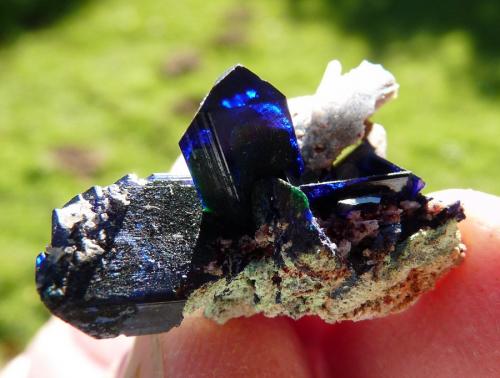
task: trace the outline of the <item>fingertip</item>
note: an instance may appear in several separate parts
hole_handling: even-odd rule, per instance
[[[468,249],[467,264],[483,264],[492,260],[495,266],[500,258],[500,197],[485,193],[468,189],[451,189],[433,193],[429,195],[440,200],[446,203],[454,202],[460,200],[464,208],[466,219],[458,224],[461,232],[463,241]]]
[[[472,223],[471,222],[486,226],[491,229],[498,229],[500,226],[500,215],[498,212],[500,209],[500,197],[490,194],[470,189],[447,189],[429,194],[429,196],[440,200],[446,203],[452,203],[458,200],[461,202],[464,207],[467,218],[464,224]]]
[[[151,337],[142,337],[137,340],[128,368],[132,375],[145,376],[156,375],[161,370],[166,377],[203,376],[231,377],[238,376],[263,376],[271,374],[275,377],[309,377],[310,373],[303,348],[293,328],[287,319],[279,318],[270,319],[262,316],[256,316],[249,318],[238,318],[221,325],[202,317],[187,317],[181,325],[167,333]]]
[[[26,377],[79,377],[98,376],[111,367],[126,351],[131,345],[130,341],[122,338],[103,340],[94,339],[61,320],[53,317],[39,330],[24,353],[25,363],[30,367]]]

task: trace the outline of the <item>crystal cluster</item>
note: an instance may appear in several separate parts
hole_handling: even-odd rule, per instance
[[[262,313],[268,316],[285,315],[295,318],[313,314],[331,322],[380,316],[403,309],[432,286],[436,278],[461,261],[464,255],[456,225],[464,217],[459,203],[448,206],[434,203],[420,193],[425,184],[419,177],[383,158],[374,137],[376,127],[366,119],[398,89],[394,78],[380,67],[364,62],[359,68],[341,77],[338,64],[330,64],[326,77],[315,96],[290,105],[294,110],[290,113],[285,95],[239,64],[226,72],[208,94],[179,144],[192,177],[156,174],[142,180],[130,175],[107,187],[94,187],[53,212],[52,243],[36,259],[37,288],[44,303],[56,315],[94,337],[112,337],[119,334],[134,335],[162,332],[179,323],[183,315],[201,308],[208,317],[220,322],[238,316]],[[354,143],[354,149],[343,158],[338,157],[342,150]],[[349,84],[356,80],[361,89],[355,92]],[[343,98],[338,90],[329,90],[330,84],[348,94]]]

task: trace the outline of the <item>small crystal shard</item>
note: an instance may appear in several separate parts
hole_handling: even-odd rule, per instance
[[[324,174],[322,182],[302,185],[301,188],[312,203],[328,201],[335,201],[356,196],[375,194],[383,192],[391,192],[395,193],[402,192],[410,199],[416,196],[423,189],[425,182],[411,172],[400,167],[377,155],[373,146],[366,141],[357,146],[353,151]]]
[[[303,170],[303,164],[287,105],[286,97],[272,86],[242,66],[235,66],[228,71],[216,84],[204,100],[197,114],[179,143],[205,209],[236,223],[248,220],[252,185],[258,179],[269,177],[278,177],[297,182]]]

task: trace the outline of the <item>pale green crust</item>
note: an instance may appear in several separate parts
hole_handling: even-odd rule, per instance
[[[357,276],[335,256],[325,250],[305,251],[293,259],[285,252],[291,245],[284,245],[281,254],[284,262],[283,266],[278,266],[273,259],[268,258],[252,262],[241,272],[229,281],[225,278],[207,284],[192,293],[184,307],[184,314],[187,315],[201,308],[205,316],[222,324],[232,318],[260,313],[270,317],[284,315],[297,319],[306,315],[316,315],[328,322],[335,322],[343,320],[359,320],[382,316],[403,310],[416,301],[420,294],[433,288],[437,279],[450,269],[462,261],[464,255],[456,220],[451,220],[434,230],[420,230],[398,246],[394,252],[363,275]]]

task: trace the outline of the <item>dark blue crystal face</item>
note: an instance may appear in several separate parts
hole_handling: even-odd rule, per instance
[[[329,173],[329,177],[328,178],[336,180],[345,180],[360,177],[377,176],[406,171],[406,170],[381,157],[376,154],[372,145],[371,145],[365,140],[343,159],[335,163],[333,168]]]
[[[286,97],[272,86],[242,66],[234,66],[216,84],[204,100],[197,114],[179,143],[205,210],[222,216],[226,219],[237,222],[245,220],[245,214],[250,214],[250,195],[255,181],[264,178],[274,177],[286,179],[297,184],[303,170],[303,163],[287,105]]]
[[[400,172],[387,174],[383,175],[369,176],[362,177],[345,180],[323,182],[303,185],[299,187],[306,195],[311,202],[329,197],[336,200],[361,196],[390,191],[395,192],[401,192],[410,186],[413,187],[413,174],[408,171],[402,171]]]
[[[326,199],[337,201],[341,199],[387,192],[404,193],[409,199],[414,197],[424,188],[425,182],[411,172],[400,167],[377,155],[371,145],[367,142],[363,142],[345,158],[336,164],[333,168],[324,178],[322,182],[302,185],[301,189],[312,203]]]

